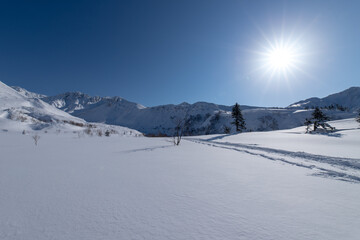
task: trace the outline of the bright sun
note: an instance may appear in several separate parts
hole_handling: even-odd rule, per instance
[[[262,32],[262,36],[264,37],[264,41],[257,46],[258,50],[254,51],[250,50],[256,57],[253,62],[254,63],[254,67],[251,73],[258,74],[259,79],[267,79],[269,83],[275,81],[280,83],[284,81],[288,82],[298,80],[300,75],[304,75],[311,77],[305,70],[308,63],[305,61],[309,60],[309,56],[312,54],[307,47],[306,39],[303,39],[302,34],[297,37],[293,34],[289,36],[285,36],[286,34],[282,33],[278,36],[275,35],[271,37],[267,36]]]
[[[291,67],[296,59],[294,51],[292,51],[292,49],[285,47],[279,47],[270,50],[267,55],[268,55],[268,59],[267,59],[269,66],[275,70],[286,70],[286,69]]]
[[[280,79],[288,79],[294,76],[295,71],[301,71],[302,59],[300,52],[302,52],[299,46],[296,41],[294,42],[282,40],[278,40],[273,43],[268,42],[269,46],[264,48],[262,52],[257,52],[262,56],[260,60],[262,64],[261,63],[259,69],[263,69],[263,74],[271,79],[276,76],[281,77]]]

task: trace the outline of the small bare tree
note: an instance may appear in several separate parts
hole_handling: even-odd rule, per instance
[[[97,130],[97,134],[100,138],[103,134],[102,130],[98,129],[100,130]]]
[[[33,139],[36,146],[38,145],[38,142],[40,138],[40,136],[36,134],[37,135],[32,136]]]
[[[231,128],[229,126],[225,125],[223,127],[224,130],[224,134],[230,134],[231,130]]]
[[[186,122],[186,116],[182,118],[180,117],[173,119],[173,121],[175,125],[173,138],[173,142],[175,146],[178,146],[180,144],[182,137],[184,134]]]
[[[84,131],[85,134],[92,136],[93,135],[92,130],[90,126],[88,126]]]

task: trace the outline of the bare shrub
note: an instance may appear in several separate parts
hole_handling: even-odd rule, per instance
[[[103,134],[102,130],[98,129],[100,130],[97,130],[97,134],[100,138]]]
[[[16,120],[23,122],[24,122],[28,119],[24,116],[21,115],[17,117]]]
[[[32,136],[33,139],[36,146],[38,145],[38,142],[40,138],[40,136],[36,134],[37,135]]]
[[[173,138],[173,142],[175,146],[178,146],[180,144],[183,134],[185,119],[179,118],[178,118],[174,120],[175,126]]]
[[[84,136],[84,132],[80,131],[77,132],[78,138],[80,138]]]
[[[92,131],[91,127],[88,126],[84,131],[85,134],[92,136],[93,134],[92,135]]]
[[[231,130],[231,128],[226,125],[223,126],[224,132],[226,134],[230,134]]]

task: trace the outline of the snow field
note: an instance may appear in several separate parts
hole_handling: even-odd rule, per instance
[[[39,145],[35,146],[31,136],[9,131],[0,133],[0,213],[0,239],[186,239],[356,239],[360,233],[360,191],[359,184],[331,179],[312,175],[317,169],[305,168],[278,161],[271,161],[261,156],[197,143],[185,139],[179,147],[174,147],[169,139],[119,136],[103,137],[79,137],[75,134],[40,133]]]

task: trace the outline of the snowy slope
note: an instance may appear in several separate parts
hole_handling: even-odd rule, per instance
[[[304,129],[292,129],[287,131],[248,133],[229,136],[208,136],[204,139],[187,138],[176,148],[165,138],[146,138],[114,137],[104,138],[78,137],[74,134],[41,134],[39,145],[35,146],[30,136],[10,132],[0,133],[0,213],[0,239],[72,240],[83,239],[90,240],[147,239],[168,240],[193,239],[260,240],[355,240],[360,236],[360,185],[358,164],[360,160],[360,131],[352,120],[335,122],[339,136],[312,135],[303,134]]]
[[[66,122],[72,122],[82,124],[86,121],[77,118],[50,105],[37,98],[32,98],[28,97],[24,94],[18,92],[1,82],[0,83],[0,122],[3,129],[13,128],[18,130],[41,129],[56,124],[62,124]]]
[[[355,111],[359,109],[360,109],[360,87],[352,87],[350,88],[345,90],[341,92],[333,94],[323,98],[311,98],[294,103],[289,106],[291,108],[295,107],[296,108],[302,108],[315,106],[322,107],[333,105],[339,105],[345,107],[349,109],[349,111]]]
[[[0,82],[0,129],[3,131],[15,131],[19,132],[25,131],[27,132],[36,130],[57,131],[65,130],[82,132],[86,130],[87,134],[92,134],[103,135],[107,130],[113,134],[115,133],[123,135],[141,135],[140,132],[125,127],[105,125],[98,123],[88,123],[82,119],[75,117],[48,104],[38,98],[36,94],[32,94],[20,88],[16,88],[21,92],[16,91],[12,88]]]
[[[32,98],[43,98],[47,96],[45,95],[32,92],[29,91],[23,88],[16,86],[12,86],[10,87],[14,89],[18,92],[27,97]]]

